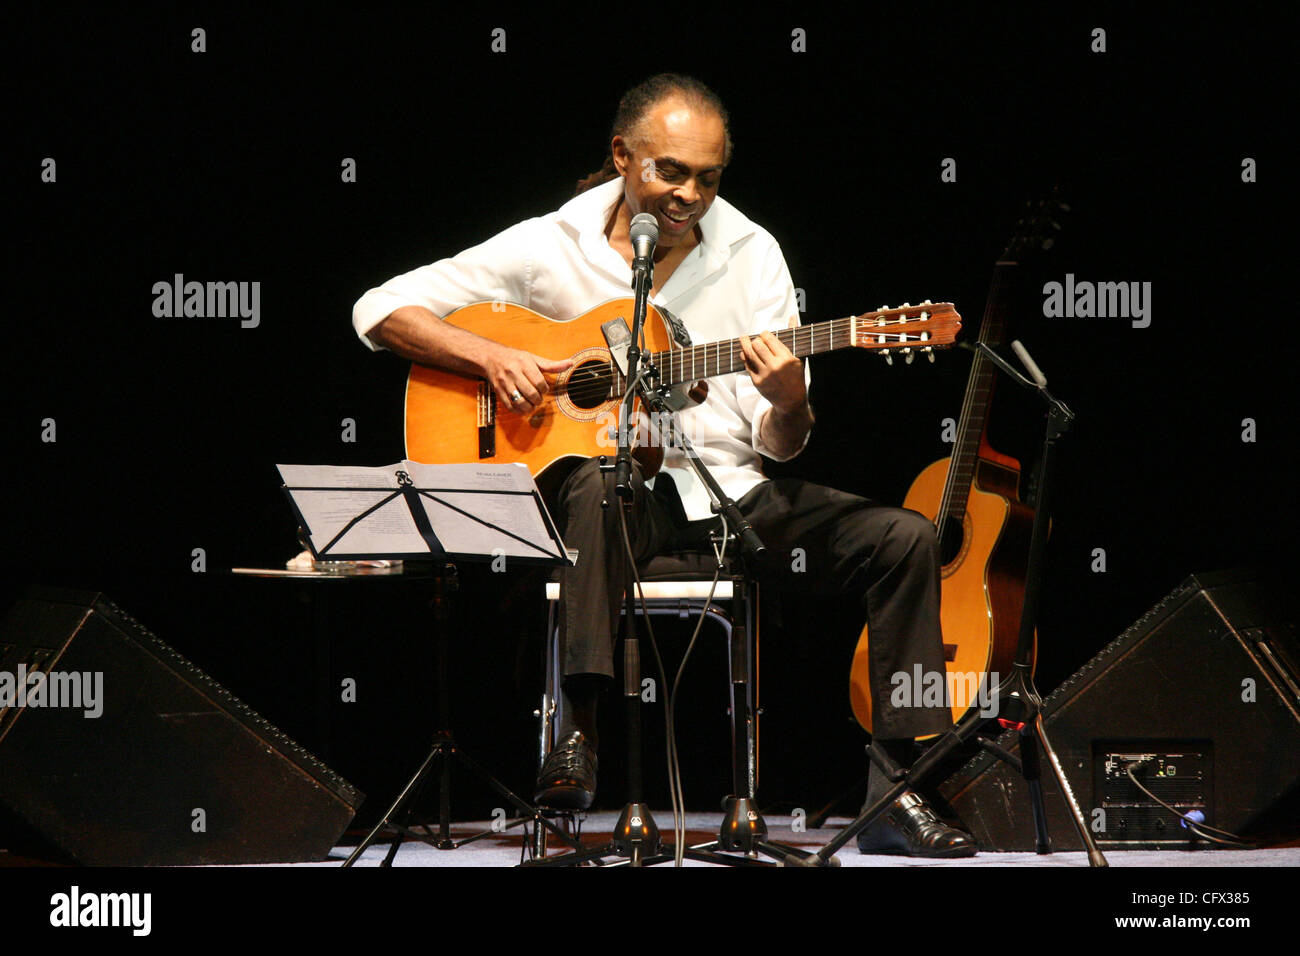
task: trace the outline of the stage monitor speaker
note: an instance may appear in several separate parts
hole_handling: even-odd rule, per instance
[[[1044,705],[1044,726],[1086,819],[1102,849],[1188,847],[1194,838],[1179,818],[1132,784],[1126,770],[1138,760],[1145,762],[1133,775],[1156,797],[1185,814],[1197,809],[1208,825],[1239,834],[1256,824],[1275,803],[1294,799],[1300,777],[1300,657],[1291,598],[1252,572],[1241,570],[1191,576],[1049,696]],[[1024,780],[1005,763],[982,751],[938,788],[947,805],[986,850],[1034,851],[1032,810]],[[1049,830],[1054,850],[1083,849],[1051,770],[1044,761],[1042,775]],[[996,743],[1016,754],[1019,734],[1008,730]]]
[[[171,865],[236,864],[324,860],[351,820],[364,795],[99,593],[42,589],[17,604],[0,625],[0,802],[25,832],[38,835],[76,863],[91,865]]]

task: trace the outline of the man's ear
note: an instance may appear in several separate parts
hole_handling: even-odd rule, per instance
[[[627,167],[631,160],[631,152],[626,142],[622,136],[616,134],[611,141],[611,150],[615,167],[620,176],[625,176]]]

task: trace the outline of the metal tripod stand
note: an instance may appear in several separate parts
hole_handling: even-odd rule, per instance
[[[459,590],[455,564],[435,565],[433,609],[437,624],[435,642],[435,682],[438,701],[436,727],[430,752],[381,819],[342,865],[346,868],[352,866],[386,827],[398,831],[381,865],[389,868],[404,839],[416,839],[442,850],[450,850],[532,820],[535,826],[546,828],[571,846],[581,845],[534,807],[499,781],[465,753],[457,744],[451,728],[448,676],[448,624],[452,614],[453,595]],[[521,814],[520,818],[497,829],[489,829],[458,841],[451,839],[451,772],[453,761],[493,789]],[[435,767],[441,759],[441,767],[436,776],[439,793],[438,837],[431,837],[427,823],[421,832],[411,827],[411,810],[425,787],[435,776]]]

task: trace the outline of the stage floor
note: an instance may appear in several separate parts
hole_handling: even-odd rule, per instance
[[[404,842],[395,857],[393,867],[512,867],[526,859],[522,826],[491,833],[491,821],[453,823],[450,836],[456,843],[483,833],[481,837],[451,850],[442,850],[414,839]],[[1137,850],[1103,849],[1111,868],[1245,868],[1300,867],[1300,842],[1293,842],[1256,849]],[[861,854],[852,840],[836,854],[841,867],[957,868],[968,867],[1019,867],[1088,868],[1087,856],[1081,851],[1047,853],[982,851],[973,857],[947,860]],[[813,853],[832,839],[851,820],[846,817],[832,817],[824,828],[794,832],[790,816],[766,815],[770,840]],[[246,865],[238,868],[339,868],[366,834],[350,830],[345,843],[334,848],[327,860]],[[580,836],[584,845],[595,847],[607,842],[619,815],[613,811],[587,813]],[[720,815],[694,812],[686,814],[687,846],[703,845],[715,839]],[[53,860],[0,850],[0,868],[25,867],[63,867]],[[357,867],[378,867],[390,848],[386,836],[358,858]],[[655,819],[665,843],[673,840],[671,813],[655,810]],[[551,836],[549,855],[554,856],[568,851],[557,838]],[[694,867],[714,865],[701,861],[685,860],[683,866]],[[607,863],[619,863],[617,858],[609,857]]]
[[[1300,867],[1300,845],[1250,850],[1227,849],[1169,850],[1104,850],[1110,867]],[[523,838],[519,828],[491,834],[453,850],[441,850],[415,840],[402,845],[394,859],[394,867],[509,867],[521,862]],[[852,841],[836,855],[843,867],[1033,867],[1088,868],[1087,855],[1081,851],[1059,852],[1046,855],[1021,852],[981,852],[970,858],[943,860],[861,854]],[[771,840],[813,852],[833,838],[851,820],[833,817],[824,828],[794,832],[790,816],[766,816]],[[582,828],[582,843],[595,846],[607,840],[617,819],[617,812],[588,813]],[[687,845],[705,844],[715,838],[720,819],[717,814],[687,813]],[[452,839],[460,841],[490,828],[489,821],[452,825]],[[378,866],[388,851],[387,842],[368,847],[355,866]],[[284,865],[312,867],[339,866],[356,844],[334,848],[330,861]],[[665,841],[672,841],[672,813],[656,811],[655,819]],[[683,866],[697,867],[713,865],[685,859]],[[559,841],[551,837],[552,856],[564,850],[554,848]]]

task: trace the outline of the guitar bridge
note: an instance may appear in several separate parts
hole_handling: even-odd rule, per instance
[[[478,386],[477,401],[478,452],[480,460],[496,456],[495,425],[496,403],[495,390],[485,381],[481,381]]]

